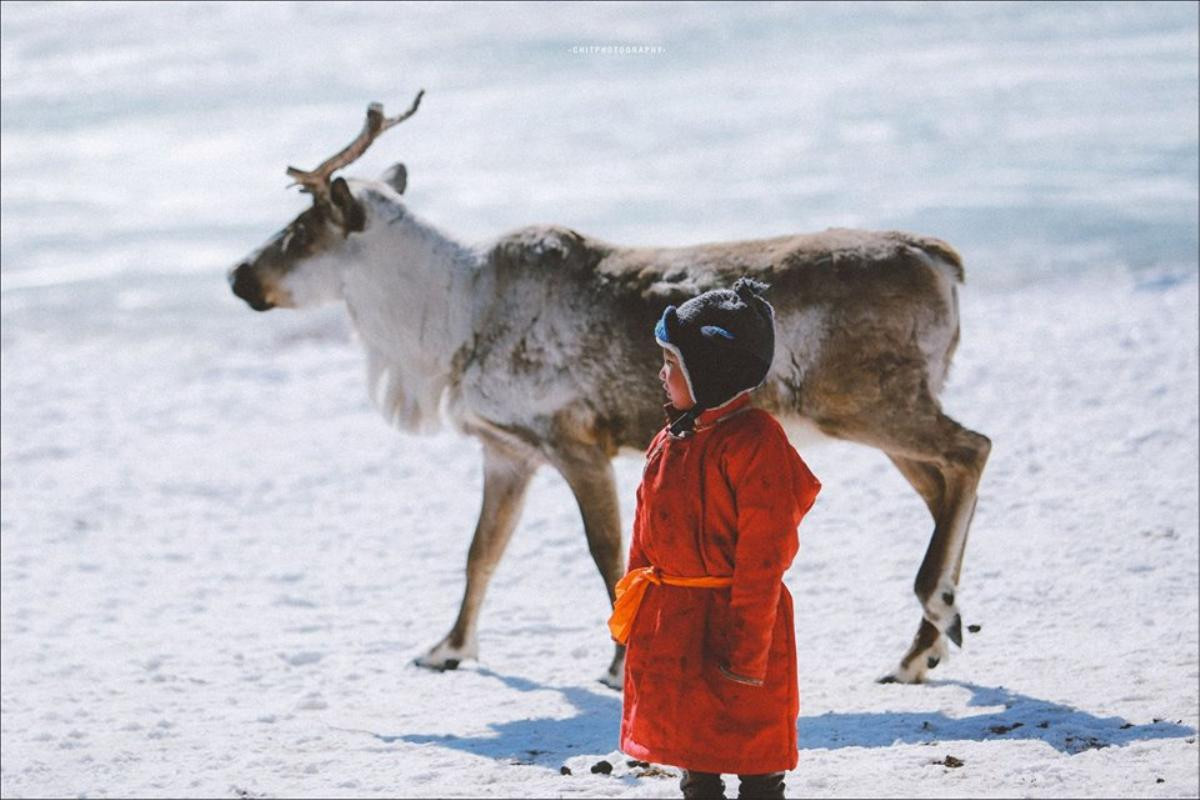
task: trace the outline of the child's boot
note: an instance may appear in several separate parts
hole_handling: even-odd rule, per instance
[[[686,800],[725,800],[724,789],[724,784],[719,774],[690,771],[685,769],[679,785]]]
[[[738,800],[784,800],[784,772],[753,775],[739,775],[739,785]]]

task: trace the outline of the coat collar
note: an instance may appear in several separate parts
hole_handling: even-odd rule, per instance
[[[751,404],[749,391],[736,396],[722,405],[702,412],[696,419],[695,426],[697,430],[710,427],[728,415],[742,411]],[[668,403],[664,407],[669,424],[678,418],[684,412]]]

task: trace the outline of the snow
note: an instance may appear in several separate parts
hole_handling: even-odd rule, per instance
[[[10,332],[3,349],[3,778],[5,795],[228,795],[234,788],[271,796],[672,796],[670,777],[640,777],[614,752],[621,699],[596,681],[610,657],[604,590],[590,559],[573,500],[557,474],[539,472],[514,542],[494,578],[481,623],[481,661],[441,675],[409,664],[445,632],[457,610],[481,483],[478,446],[450,435],[421,438],[390,432],[366,403],[361,356],[335,313],[254,315],[231,301],[209,325],[138,341],[123,330],[88,330],[74,340],[39,332]],[[796,599],[802,700],[801,764],[788,783],[799,793],[843,796],[1031,794],[1189,796],[1197,790],[1197,282],[1193,274],[1156,286],[1121,279],[1049,282],[1019,289],[963,290],[964,338],[943,399],[950,413],[994,439],[959,595],[969,624],[982,626],[925,687],[873,684],[901,653],[919,618],[909,588],[930,527],[922,504],[878,451],[839,443],[803,453],[827,487],[802,527],[802,551],[786,580]],[[641,464],[631,456],[616,461],[627,523]],[[617,766],[609,777],[589,772],[603,758]],[[960,769],[932,765],[948,754],[965,761]]]
[[[786,580],[795,598],[801,701],[799,768],[788,776],[789,794],[828,796],[1197,796],[1200,792],[1200,343],[1197,266],[1196,9],[1191,5],[1104,4],[1080,13],[1055,5],[867,6],[694,6],[498,7],[246,4],[143,6],[3,4],[3,265],[0,276],[0,792],[3,796],[678,797],[677,768],[631,765],[615,750],[621,697],[597,681],[611,657],[605,591],[589,555],[575,503],[560,477],[543,468],[481,614],[481,660],[438,674],[410,663],[445,634],[457,612],[482,483],[479,446],[449,434],[421,437],[391,431],[367,402],[364,358],[341,309],[255,314],[230,294],[223,273],[304,207],[282,189],[286,164],[310,166],[354,132],[370,99],[399,110],[421,85],[429,91],[419,114],[350,174],[374,175],[401,153],[411,169],[413,209],[468,241],[531,222],[561,222],[614,242],[670,244],[818,229],[829,223],[908,228],[948,239],[966,256],[961,342],[942,399],[948,414],[993,439],[957,600],[973,632],[923,687],[874,684],[904,651],[920,617],[910,588],[932,526],[922,502],[880,452],[844,443],[801,449],[825,489],[801,528],[801,551]],[[661,56],[563,56],[569,45],[664,44]],[[627,537],[639,459],[615,461]]]

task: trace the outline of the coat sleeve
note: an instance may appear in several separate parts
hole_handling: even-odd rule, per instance
[[[636,502],[629,554],[627,561],[627,572],[639,568],[651,566],[643,548],[643,522],[645,515],[644,483],[638,485],[636,496]],[[664,431],[660,432],[652,441],[647,450],[647,461],[655,453],[660,446],[665,435]]]
[[[642,546],[643,528],[642,521],[644,517],[643,489],[641,485],[638,486],[630,548],[627,563],[627,572],[650,565]]]
[[[798,551],[797,526],[814,501],[821,486],[789,443],[782,429],[772,420],[746,431],[726,453],[725,470],[734,494],[737,513],[737,533],[731,591],[731,612],[728,660],[722,671],[731,680],[757,685],[765,679],[769,652],[778,609],[783,576]]]

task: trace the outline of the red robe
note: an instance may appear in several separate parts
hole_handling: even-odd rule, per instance
[[[732,576],[731,587],[703,588],[649,585],[630,630],[626,660],[620,748],[631,757],[703,772],[757,774],[789,770],[798,764],[797,725],[799,706],[792,599],[781,579],[798,551],[797,526],[820,490],[820,484],[790,444],[780,424],[767,412],[752,407],[747,394],[705,412],[697,419],[696,434],[684,439],[673,439],[664,427],[651,443],[638,496],[628,569],[653,565],[672,576]]]

